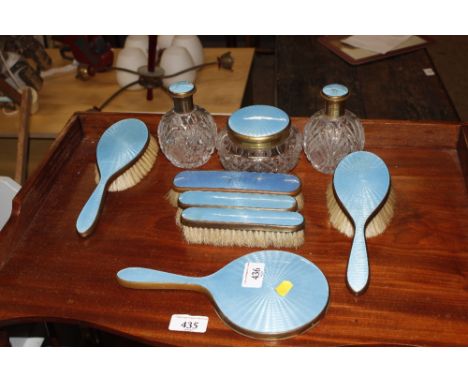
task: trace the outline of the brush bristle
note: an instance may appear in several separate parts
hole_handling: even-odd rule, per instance
[[[200,244],[220,246],[232,246],[255,247],[267,248],[270,247],[281,247],[296,248],[300,246],[304,243],[304,230],[293,232],[263,231],[249,230],[241,230],[191,227],[182,225],[182,229],[184,236],[188,243],[195,244]]]
[[[390,188],[389,194],[380,209],[367,225],[365,233],[367,238],[374,237],[383,233],[390,223],[394,213],[394,207],[396,200],[395,192],[392,186]],[[337,201],[334,193],[332,184],[330,183],[327,189],[326,196],[329,215],[331,225],[340,232],[349,237],[354,236],[354,229],[353,225]]]
[[[148,146],[138,160],[134,164],[115,179],[110,185],[108,189],[110,192],[122,191],[132,187],[141,181],[149,172],[152,168],[156,160],[159,149],[156,140],[153,136],[150,136]],[[100,177],[96,166],[95,171],[95,180],[98,184]]]
[[[298,210],[302,210],[304,207],[304,200],[302,192],[295,196],[297,204]]]
[[[171,206],[176,207],[178,206],[178,200],[180,193],[172,189],[171,188],[167,194],[166,194],[165,198],[167,199]]]
[[[176,223],[176,225],[180,227],[181,225],[181,216],[183,209],[181,208],[177,208],[175,219]]]

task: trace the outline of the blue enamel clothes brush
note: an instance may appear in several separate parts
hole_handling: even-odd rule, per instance
[[[288,195],[295,197],[298,205],[298,209],[302,209],[303,205],[303,199],[301,191],[301,180],[296,176],[291,174],[277,173],[267,173],[224,171],[183,171],[176,175],[173,181],[173,185],[167,196],[170,203],[175,207],[178,205],[179,193],[192,190],[209,191],[238,192],[259,193]]]
[[[103,133],[97,145],[97,165],[99,172],[99,180],[95,189],[79,214],[76,224],[76,230],[81,236],[85,237],[91,234],[96,224],[102,206],[106,191],[110,188],[116,191],[124,190],[137,184],[151,169],[157,157],[158,147],[155,140],[150,134],[146,125],[138,119],[124,119],[113,124]]]
[[[279,211],[294,211],[298,210],[296,198],[287,195],[248,193],[220,192],[214,191],[187,191],[180,194],[178,200],[178,207],[176,215],[176,223],[180,225],[180,215],[183,209],[191,207],[234,208],[255,209]]]
[[[217,246],[226,246],[269,247],[300,247],[304,242],[304,218],[300,213],[288,211],[278,211],[251,209],[211,208],[190,207],[182,211],[180,218],[180,222],[185,239],[190,243],[201,244],[209,244]]]
[[[117,274],[117,280],[124,287],[136,289],[175,289],[202,292],[210,297],[220,318],[234,330],[243,335],[258,339],[278,339],[291,337],[301,333],[310,328],[323,316],[329,300],[329,287],[326,278],[319,268],[307,259],[289,252],[269,250],[254,252],[236,259],[213,274],[203,277],[190,277],[144,268],[133,267],[120,270]]]

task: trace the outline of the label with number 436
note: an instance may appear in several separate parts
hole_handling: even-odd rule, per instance
[[[245,264],[244,269],[242,283],[242,287],[251,288],[260,288],[262,287],[265,269],[265,263],[249,263],[251,262]]]
[[[171,318],[169,325],[169,330],[174,331],[194,332],[199,333],[205,333],[207,329],[208,323],[208,316],[193,316],[185,314],[173,314]]]

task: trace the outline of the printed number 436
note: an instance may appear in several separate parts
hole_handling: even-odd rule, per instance
[[[261,269],[258,267],[256,267],[252,269],[251,274],[251,278],[255,280],[257,280],[261,275]]]

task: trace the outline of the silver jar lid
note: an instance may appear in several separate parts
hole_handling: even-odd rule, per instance
[[[271,147],[280,144],[289,136],[290,131],[290,117],[282,110],[273,106],[265,105],[252,105],[240,109],[234,112],[229,118],[227,128],[228,134],[233,141],[241,145],[253,148],[258,148]]]

